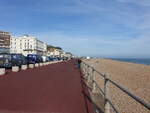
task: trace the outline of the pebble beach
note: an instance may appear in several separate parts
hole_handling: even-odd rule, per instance
[[[113,80],[127,89],[135,95],[143,99],[145,102],[150,103],[150,66],[141,64],[130,63],[128,62],[123,62],[114,60],[106,59],[88,59],[90,60],[85,60],[85,62],[91,65],[97,70],[102,73],[106,73],[110,75],[108,76]],[[138,103],[130,97],[125,94],[125,93],[121,91],[117,88],[110,84],[110,98],[113,103],[120,113],[150,113],[150,111],[143,107]],[[103,87],[103,79],[97,76],[96,79],[96,80],[102,89]]]

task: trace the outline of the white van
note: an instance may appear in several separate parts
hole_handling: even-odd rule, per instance
[[[47,57],[46,56],[42,56],[42,61],[45,62],[47,61]]]

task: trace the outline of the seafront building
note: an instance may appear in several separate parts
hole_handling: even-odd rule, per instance
[[[74,55],[73,54],[69,52],[65,52],[64,56],[70,58]]]
[[[48,48],[47,51],[47,56],[56,57],[61,57],[62,53],[63,55],[63,50],[54,48]]]
[[[72,54],[67,52],[65,52],[61,49],[63,48],[58,47],[50,46],[52,45],[47,45],[45,42],[41,41],[35,37],[33,36],[26,35],[19,37],[11,36],[11,33],[2,31],[0,31],[0,53],[13,53],[24,54],[22,55],[27,56],[29,54],[35,54],[48,56],[53,57],[68,57],[68,58],[72,56]]]
[[[48,47],[47,52],[47,56],[56,57],[67,57],[69,58],[73,57],[72,53],[63,51],[61,48],[53,47]]]
[[[29,54],[33,54],[46,55],[47,49],[47,44],[37,39],[36,37],[25,35],[26,36],[19,37],[15,38],[17,37],[12,37],[10,41],[10,53],[21,53],[26,56]]]
[[[9,53],[10,47],[10,40],[11,34],[8,32],[0,31],[0,52]]]

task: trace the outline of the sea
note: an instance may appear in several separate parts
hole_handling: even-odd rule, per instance
[[[150,58],[111,58],[109,59],[120,61],[126,62],[130,62],[140,64],[150,65]]]

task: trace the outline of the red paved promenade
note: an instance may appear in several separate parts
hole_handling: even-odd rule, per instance
[[[88,95],[87,89],[83,88],[83,84],[81,82],[81,76],[80,72],[77,68],[74,63],[74,61],[68,61],[67,63],[63,62],[59,63],[32,69],[29,69],[25,71],[21,71],[17,73],[12,73],[12,72],[0,77],[0,113],[93,113],[92,109],[93,109],[92,105],[85,95],[84,96],[84,91]]]

